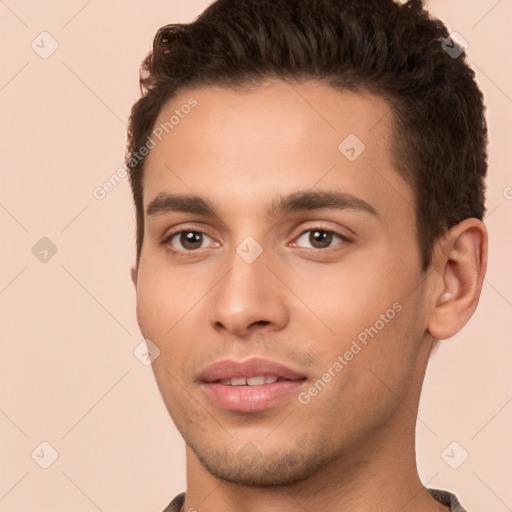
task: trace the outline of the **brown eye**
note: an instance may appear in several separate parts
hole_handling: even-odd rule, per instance
[[[182,232],[179,238],[180,242],[184,248],[189,249],[195,249],[199,248],[202,244],[202,234],[197,232]]]
[[[198,231],[188,230],[184,230],[175,233],[169,236],[165,242],[167,244],[171,245],[171,248],[176,249],[183,251],[191,251],[202,248],[204,237],[209,238],[205,233]]]
[[[309,237],[309,242],[316,248],[324,248],[329,247],[332,241],[333,237],[332,232],[323,231],[315,230],[316,231],[311,230]]]
[[[333,241],[337,239],[342,242],[348,242],[348,239],[342,235],[336,232],[329,230],[319,229],[314,229],[305,230],[297,240],[297,245],[304,247],[305,242],[311,244],[311,248],[306,246],[305,248],[322,249],[326,249],[330,247]]]

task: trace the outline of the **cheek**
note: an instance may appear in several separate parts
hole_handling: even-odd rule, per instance
[[[371,326],[397,302],[401,299],[401,284],[395,271],[385,264],[385,258],[378,258],[374,255],[367,258],[361,252],[356,256],[347,255],[340,264],[301,268],[294,274],[290,287],[304,305],[297,303],[301,312],[304,306],[309,310],[304,313],[314,321],[319,332],[328,339],[349,340]],[[394,315],[394,309],[389,316]]]
[[[377,332],[354,325],[346,328],[358,333],[354,336],[341,335],[317,350],[320,373],[317,378],[330,381],[311,403],[332,431],[349,433],[358,432],[366,428],[377,428],[394,415],[401,403],[407,402],[407,397],[410,381],[410,375],[415,363],[415,352],[412,347],[413,343],[408,344],[409,319],[405,316],[410,314],[404,309]],[[365,344],[356,336],[363,332],[366,336]],[[335,377],[330,378],[328,373],[330,368]],[[340,321],[339,326],[340,331],[345,328]],[[322,387],[316,380],[317,386]],[[374,327],[374,320],[370,327]]]
[[[152,284],[151,281],[139,279],[139,283],[137,293],[137,306],[141,322],[146,336],[150,339],[160,337],[168,329],[172,326],[172,312],[175,308],[173,306],[172,299],[158,283]]]
[[[178,277],[156,262],[148,264],[141,260],[139,271],[137,287],[137,306],[140,318],[147,337],[161,338],[165,336],[185,313],[189,294],[180,292],[182,285]]]
[[[200,333],[204,331],[204,312],[200,303],[201,299],[207,293],[196,284],[201,280],[196,276],[189,275],[192,271],[187,271],[159,263],[156,258],[147,264],[141,260],[137,288],[137,306],[141,323],[145,336],[151,340],[160,350],[160,355],[152,365],[156,375],[165,380],[170,380],[170,375],[166,374],[165,369],[177,375],[186,367],[182,364],[184,360],[190,361],[194,354],[194,350],[203,343],[198,337]],[[207,281],[202,279],[204,286],[208,286]]]
[[[141,259],[137,287],[137,306],[144,335],[156,345],[160,352],[158,356],[151,365],[156,381],[164,402],[170,414],[174,417],[176,411],[186,408],[187,403],[181,403],[180,392],[180,385],[176,382],[181,380],[180,371],[185,354],[186,347],[181,343],[177,342],[183,335],[184,322],[180,322],[190,307],[186,307],[187,298],[177,292],[176,281],[168,271],[154,264],[144,264]]]
[[[403,265],[400,270],[394,261],[372,257],[356,265],[349,262],[317,272],[296,274],[293,289],[304,301],[309,311],[302,313],[302,306],[296,313],[301,332],[308,339],[319,364],[317,369],[321,372],[327,372],[338,360],[339,355],[343,358],[343,369],[337,373],[340,392],[349,385],[355,396],[377,396],[374,391],[385,387],[378,377],[392,385],[403,386],[403,378],[415,363],[415,356],[421,336],[421,306],[417,301],[416,293],[411,293],[412,283],[419,278]]]

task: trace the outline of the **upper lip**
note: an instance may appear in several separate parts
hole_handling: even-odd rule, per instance
[[[253,358],[245,361],[221,360],[216,362],[206,367],[199,375],[199,380],[203,382],[210,383],[220,380],[234,378],[248,378],[263,375],[272,375],[291,380],[297,380],[306,378],[306,376],[282,364],[270,360],[258,358]]]

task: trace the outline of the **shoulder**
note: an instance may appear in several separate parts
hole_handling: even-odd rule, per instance
[[[467,512],[462,506],[459,501],[455,495],[447,491],[443,490],[432,489],[428,489],[431,496],[441,503],[450,506],[450,512]],[[185,497],[185,492],[182,492],[174,498],[171,502],[162,512],[180,512],[181,508],[183,505]]]
[[[180,512],[182,507],[184,503],[185,496],[185,492],[182,492],[174,498],[171,502],[163,511],[164,512]]]
[[[443,490],[432,489],[428,489],[428,490],[432,497],[441,503],[450,506],[450,512],[468,512],[464,509],[455,495],[447,491]]]

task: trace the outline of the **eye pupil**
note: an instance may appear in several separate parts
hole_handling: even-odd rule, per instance
[[[192,249],[197,248],[195,245],[199,245],[200,248],[202,242],[201,237],[202,234],[197,232],[189,231],[191,232],[184,232],[181,234],[180,241],[185,248],[192,248]],[[192,247],[191,247],[187,244],[192,244]]]
[[[322,247],[320,248],[328,247],[332,240],[332,233],[326,231],[320,230],[315,230],[311,232],[310,241],[316,248],[315,244],[320,243]]]

